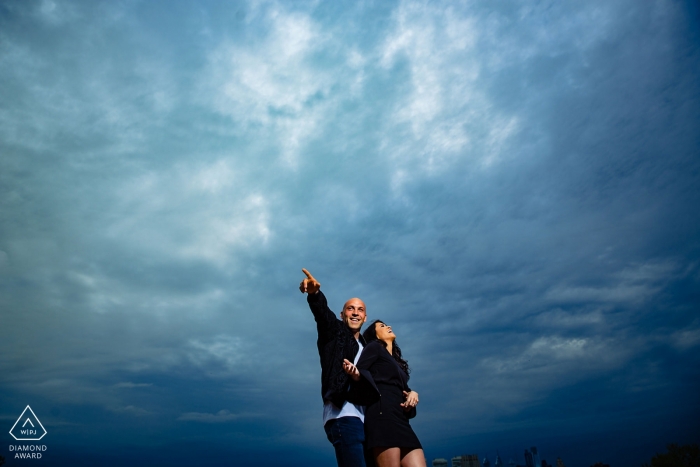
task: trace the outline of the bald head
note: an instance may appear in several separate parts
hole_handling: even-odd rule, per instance
[[[353,333],[357,339],[360,330],[363,324],[366,320],[366,310],[364,302],[358,298],[350,298],[344,305],[343,310],[340,314],[340,318]]]
[[[355,306],[360,306],[364,309],[365,309],[365,305],[363,301],[361,299],[357,298],[352,298],[345,302],[343,309],[344,310],[351,304]]]

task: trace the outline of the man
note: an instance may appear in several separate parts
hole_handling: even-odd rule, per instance
[[[317,346],[320,355],[322,386],[321,390],[324,403],[323,421],[327,437],[334,447],[339,467],[365,467],[364,450],[364,407],[348,400],[348,390],[351,379],[343,369],[344,358],[357,364],[365,341],[359,332],[366,319],[366,310],[364,302],[358,298],[351,298],[345,304],[338,320],[328,306],[326,298],[320,290],[321,284],[305,269],[301,270],[307,277],[300,283],[300,291],[307,294],[307,300],[316,322],[318,334]]]

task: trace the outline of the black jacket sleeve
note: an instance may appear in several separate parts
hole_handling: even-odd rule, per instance
[[[371,379],[371,375],[369,370],[379,357],[379,352],[382,351],[386,352],[386,350],[376,341],[365,346],[363,350],[359,360],[357,364],[357,368],[364,377]]]
[[[325,295],[320,290],[315,294],[307,294],[307,301],[316,321],[319,343],[322,346],[334,337],[341,322],[329,308],[327,302]]]

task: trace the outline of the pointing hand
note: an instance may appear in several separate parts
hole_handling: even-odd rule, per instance
[[[302,272],[307,276],[300,284],[299,288],[302,293],[307,293],[310,295],[314,294],[320,290],[321,285],[306,269],[302,268]]]

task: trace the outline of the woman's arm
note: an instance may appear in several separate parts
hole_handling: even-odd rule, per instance
[[[343,370],[355,381],[359,381],[363,375],[367,379],[371,378],[369,371],[370,368],[378,358],[377,345],[368,345],[363,349],[360,358],[356,367],[350,360],[344,359],[343,364]],[[359,371],[361,367],[362,371]]]
[[[368,405],[377,400],[381,396],[375,382],[369,370],[378,358],[378,345],[368,344],[364,348],[356,366],[352,364],[349,360],[344,360],[343,365],[344,371],[350,376],[353,381],[350,386],[347,399],[349,401],[359,405]]]
[[[363,348],[360,358],[358,361],[357,366],[358,370],[362,373],[364,371],[368,371],[376,361],[379,356],[379,351],[386,351],[376,340]]]

